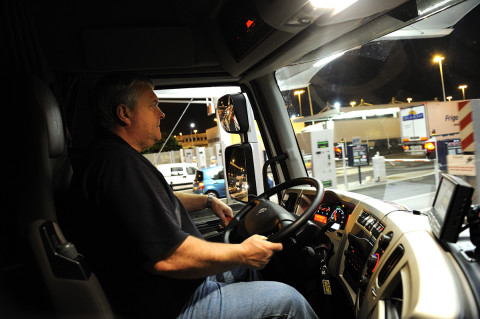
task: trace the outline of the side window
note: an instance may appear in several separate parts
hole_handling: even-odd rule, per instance
[[[171,170],[171,176],[179,176],[183,175],[183,168],[181,167],[172,167]]]
[[[144,156],[156,165],[166,167],[168,174],[176,178],[174,182],[182,185],[177,187],[178,191],[192,192],[194,188],[193,181],[207,180],[212,178],[216,180],[219,188],[223,187],[222,183],[226,176],[223,169],[225,167],[224,156],[225,147],[236,144],[241,143],[241,137],[237,134],[227,134],[219,125],[216,112],[218,99],[227,94],[235,94],[241,92],[241,88],[237,86],[223,86],[221,87],[201,87],[174,89],[156,89],[155,93],[159,100],[159,107],[166,114],[166,118],[161,123],[162,140],[158,141],[155,145],[144,152]],[[255,167],[262,167],[266,155],[258,133],[259,147],[258,154],[254,154],[262,161]],[[204,192],[204,189],[196,189],[196,193]],[[224,197],[223,190],[219,193],[219,197]],[[224,191],[228,193],[226,183]],[[203,170],[212,167],[217,167],[213,169]]]
[[[213,175],[212,179],[217,180],[224,179],[224,175],[223,170],[224,169],[220,170],[216,173]]]

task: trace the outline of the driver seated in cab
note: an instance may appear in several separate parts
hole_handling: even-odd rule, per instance
[[[161,139],[160,122],[166,115],[160,110],[151,80],[137,74],[115,72],[98,81],[92,96],[91,111],[96,132],[96,140],[74,169],[69,195],[71,211],[61,222],[67,237],[75,243],[79,251],[85,253],[87,261],[98,278],[116,314],[121,317],[198,318],[317,318],[310,305],[298,291],[282,282],[261,281],[258,271],[266,266],[275,251],[282,251],[282,244],[269,242],[265,236],[253,235],[237,245],[205,241],[187,212],[204,209],[207,205],[207,196],[181,193],[174,194],[161,173],[140,152]],[[233,213],[231,208],[218,199],[208,199],[209,206],[225,225]]]

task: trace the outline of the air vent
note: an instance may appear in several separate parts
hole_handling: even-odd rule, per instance
[[[391,256],[390,256],[381,270],[379,274],[378,279],[379,286],[380,286],[384,283],[395,267],[404,254],[405,248],[401,245],[399,245],[394,251]]]

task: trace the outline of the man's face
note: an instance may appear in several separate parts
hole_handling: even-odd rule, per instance
[[[133,110],[129,110],[130,115],[129,116],[131,123],[128,130],[131,136],[134,139],[136,148],[142,150],[151,146],[157,141],[161,139],[160,122],[165,116],[158,106],[158,98],[150,87],[146,85],[143,85],[138,88],[138,93],[137,102]]]

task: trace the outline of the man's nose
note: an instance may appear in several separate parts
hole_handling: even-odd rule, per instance
[[[160,119],[164,119],[166,115],[165,116],[165,112],[164,114],[163,112],[159,107],[158,111],[159,109],[159,115]]]

